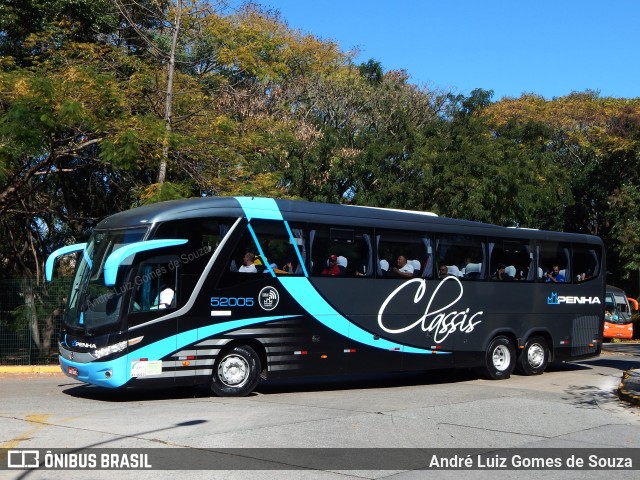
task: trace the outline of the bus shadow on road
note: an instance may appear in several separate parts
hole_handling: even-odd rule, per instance
[[[640,362],[636,359],[632,359],[628,357],[622,358],[603,357],[589,360],[587,360],[580,362],[581,365],[586,366],[594,366],[612,368],[620,370],[621,372],[629,369],[636,368],[640,368]]]
[[[442,370],[411,372],[364,374],[335,376],[328,376],[309,378],[302,378],[283,380],[278,380],[262,383],[256,388],[256,392],[264,395],[285,393],[300,392],[377,389],[418,386],[423,385],[432,385],[470,381],[478,379],[478,374],[471,370],[462,369],[458,370]]]
[[[414,372],[384,373],[312,377],[302,377],[293,379],[266,381],[259,384],[254,392],[248,396],[303,392],[372,389],[379,389],[455,383],[477,380],[480,376],[472,370],[462,369],[458,370],[441,370]],[[111,389],[90,385],[69,383],[60,385],[64,394],[76,398],[107,402],[155,401],[196,398],[207,398],[214,396],[207,386],[191,386],[167,388],[140,387],[132,388]]]
[[[64,384],[59,387],[70,387],[62,390],[63,393],[72,397],[105,402],[159,401],[179,399],[202,398],[206,398],[212,396],[211,391],[207,388],[199,388],[192,386],[181,387],[133,388],[111,389],[90,385]]]

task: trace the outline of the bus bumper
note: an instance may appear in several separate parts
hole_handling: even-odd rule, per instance
[[[108,388],[116,388],[125,384],[129,379],[129,372],[127,368],[126,356],[112,361],[83,363],[74,361],[59,355],[59,361],[62,372],[69,377],[82,382]]]

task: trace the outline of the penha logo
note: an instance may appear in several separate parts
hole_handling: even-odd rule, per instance
[[[551,296],[547,297],[547,305],[573,304],[577,304],[581,305],[586,304],[590,305],[597,304],[601,304],[600,297],[570,296],[559,296],[556,292],[552,292]]]
[[[258,297],[260,306],[266,311],[270,311],[276,308],[278,304],[279,300],[279,295],[277,290],[271,286],[267,286],[261,290]]]

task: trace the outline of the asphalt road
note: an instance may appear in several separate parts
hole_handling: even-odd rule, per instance
[[[151,448],[181,447],[183,452],[196,452],[222,448],[457,448],[546,448],[563,449],[586,448],[634,448],[640,445],[640,409],[620,402],[614,393],[624,369],[640,368],[639,351],[611,352],[596,359],[553,367],[536,377],[513,376],[505,381],[485,381],[468,371],[443,371],[427,373],[349,377],[261,384],[254,395],[244,398],[215,398],[206,389],[173,389],[162,391],[112,391],[84,385],[58,374],[0,376],[0,447],[13,449],[92,448],[131,448],[140,451]],[[314,470],[238,471],[154,471],[150,472],[102,471],[0,471],[0,478],[154,478],[308,478],[331,479],[384,478],[399,480],[430,477],[447,478],[513,478],[516,472],[493,470],[480,471],[334,470]],[[561,471],[541,470],[517,472],[518,478],[633,478],[637,471]]]

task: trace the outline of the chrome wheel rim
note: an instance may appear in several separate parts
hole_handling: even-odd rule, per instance
[[[534,343],[536,344],[531,345],[527,353],[528,362],[531,367],[536,368],[540,367],[544,362],[545,357],[545,353],[543,348],[540,344]]]
[[[246,383],[249,377],[250,367],[248,362],[242,357],[238,355],[232,354],[223,358],[220,362],[217,369],[218,377],[224,385],[231,387],[241,387]]]
[[[511,354],[508,348],[504,345],[500,345],[493,350],[492,360],[494,368],[499,371],[503,371],[507,370],[510,364],[511,358]]]

